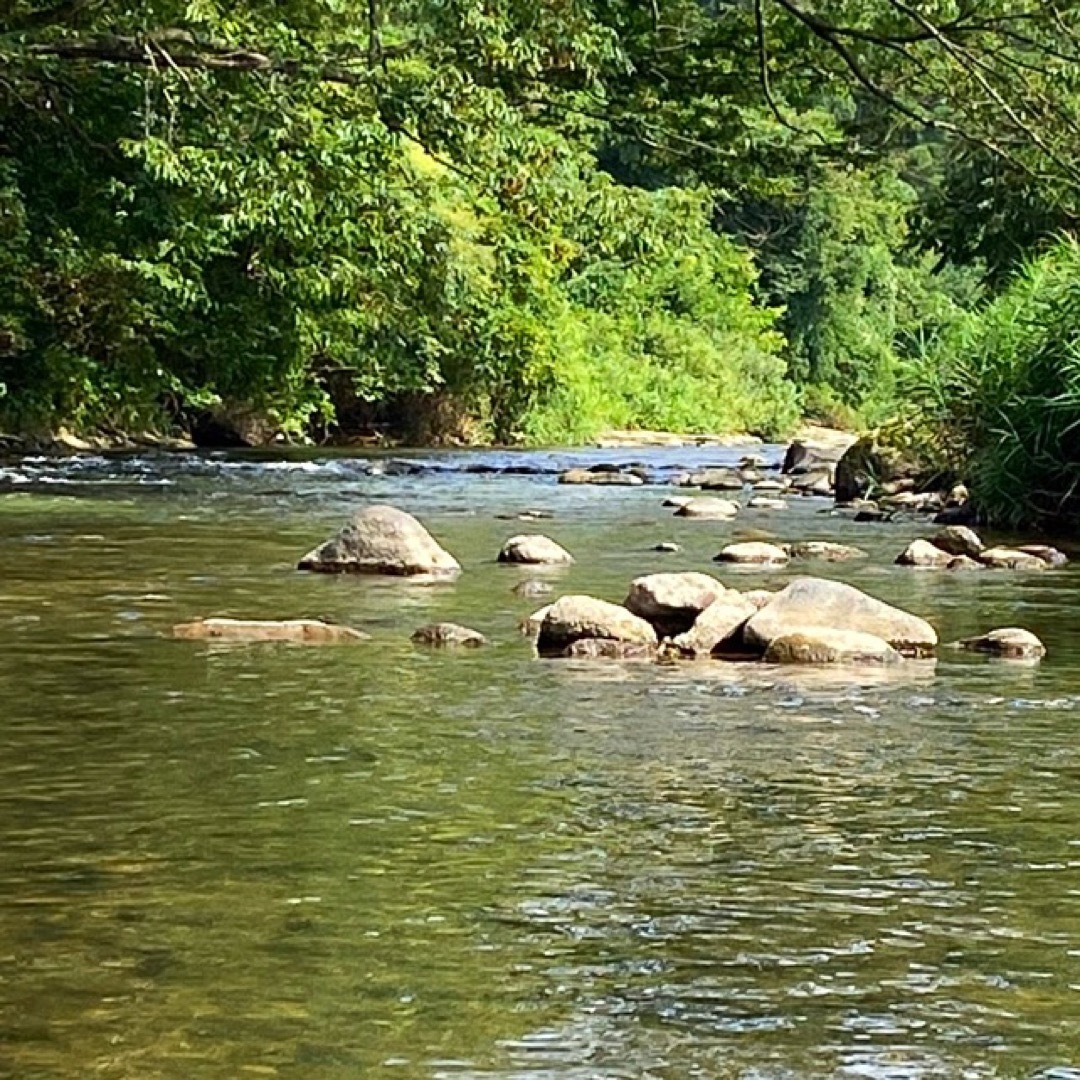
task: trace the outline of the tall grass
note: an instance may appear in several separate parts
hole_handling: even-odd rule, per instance
[[[1048,253],[1025,266],[1003,294],[983,308],[962,318],[931,348],[916,372],[912,393],[941,450],[967,477],[977,504],[988,520],[1007,526],[1069,527],[1080,523],[1080,243],[1064,238]]]

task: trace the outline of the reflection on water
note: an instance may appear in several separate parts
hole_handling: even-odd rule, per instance
[[[572,1080],[588,1078],[1021,1077],[1080,1077],[1080,633],[1072,617],[1079,581],[1071,568],[1035,576],[923,574],[890,565],[916,526],[857,526],[822,513],[821,501],[723,524],[674,520],[659,506],[663,488],[566,490],[546,475],[490,475],[457,467],[487,460],[464,454],[421,476],[368,476],[350,459],[193,458],[30,464],[0,505],[0,1078],[338,1079],[374,1076]],[[946,640],[998,625],[1029,625],[1052,649],[1039,669],[952,654],[885,673],[793,672],[719,663],[673,667],[536,662],[515,626],[535,603],[510,592],[528,572],[493,563],[502,539],[538,527],[572,549],[579,562],[552,575],[557,588],[621,599],[630,577],[656,568],[705,569],[721,544],[749,532],[860,543],[872,558],[846,567],[818,567],[932,618]],[[420,513],[466,568],[455,585],[298,575],[291,564],[358,502],[387,498]],[[161,636],[174,621],[207,615],[334,617],[367,628],[375,640],[355,649],[209,648]],[[494,639],[492,649],[457,656],[413,649],[408,634],[435,617],[470,623]],[[537,527],[496,518],[528,506],[555,514]],[[797,571],[768,571],[752,582],[776,587]],[[684,545],[678,556],[648,550],[662,538]],[[688,465],[734,454],[712,449]]]

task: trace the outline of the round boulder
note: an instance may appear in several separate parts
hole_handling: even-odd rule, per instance
[[[952,562],[955,556],[928,541],[921,539],[916,539],[896,558],[895,562],[900,565],[922,568],[945,568]]]
[[[700,614],[728,591],[722,583],[708,575],[696,572],[660,573],[643,576],[633,580],[623,607],[653,624],[661,634],[671,635],[680,633],[690,628]]]
[[[676,510],[675,516],[706,520],[728,520],[736,516],[740,510],[737,502],[717,497],[700,497],[691,499]]]
[[[461,571],[458,561],[440,546],[422,524],[412,515],[390,505],[374,505],[359,511],[336,535],[308,553],[299,561],[299,569],[327,573],[363,573],[399,576],[419,575],[452,576]]]
[[[932,541],[935,546],[955,556],[965,556],[976,560],[983,551],[985,546],[979,536],[969,527],[962,525],[951,525],[943,527],[934,537]]]
[[[658,642],[656,632],[650,623],[621,606],[584,595],[571,595],[562,597],[549,606],[539,628],[537,648],[542,655],[560,654],[575,641],[584,638],[604,638],[628,643],[655,646]]]
[[[520,564],[570,564],[574,562],[572,555],[552,539],[542,534],[523,534],[511,537],[504,544],[498,555],[497,561],[501,563]]]

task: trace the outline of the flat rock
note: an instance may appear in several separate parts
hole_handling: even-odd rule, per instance
[[[706,520],[728,520],[736,516],[739,511],[739,504],[731,500],[714,497],[700,497],[691,499],[676,510],[675,516]]]
[[[645,482],[642,477],[631,473],[604,471],[595,472],[589,469],[575,468],[566,471],[559,476],[558,482],[562,484],[592,485],[603,486],[642,486]]]
[[[477,631],[452,622],[437,622],[420,627],[411,636],[412,643],[439,648],[454,647],[475,648],[487,645],[488,641],[484,635]]]
[[[1011,627],[994,630],[982,635],[962,640],[958,644],[962,649],[1013,659],[1040,659],[1046,654],[1046,648],[1037,636],[1024,629]]]
[[[349,572],[400,576],[419,575],[451,576],[460,572],[460,565],[454,557],[441,547],[421,523],[411,515],[390,505],[373,505],[360,511],[332,538],[311,551],[300,560],[298,569],[318,572],[337,573]]]
[[[1043,559],[1026,551],[999,546],[985,550],[980,554],[979,559],[983,564],[994,569],[1025,570],[1042,570],[1046,568],[1047,564]]]
[[[678,634],[690,628],[701,613],[729,591],[722,583],[708,574],[694,572],[652,574],[633,579],[623,607],[653,624],[660,634]]]
[[[776,594],[770,603],[749,620],[743,633],[747,641],[763,650],[781,634],[820,628],[850,630],[874,635],[888,642],[902,653],[914,655],[929,654],[937,644],[937,633],[928,622],[876,599],[845,583],[811,577],[800,577]]]
[[[922,539],[916,539],[910,543],[900,555],[895,559],[896,564],[921,568],[946,568],[955,556],[926,540]]]
[[[780,546],[758,541],[750,541],[727,545],[715,556],[713,561],[749,565],[783,565],[789,561],[788,553]]]
[[[852,559],[866,557],[866,552],[856,547],[842,544],[824,541],[803,541],[783,546],[791,558],[807,560],[814,559],[833,562],[846,561]]]
[[[966,556],[975,560],[983,551],[985,546],[980,537],[969,527],[962,525],[950,525],[944,527],[935,534],[932,540],[933,544],[944,551],[956,556]]]
[[[1068,564],[1068,557],[1060,550],[1048,545],[1037,544],[1019,545],[1017,550],[1035,556],[1051,567],[1059,567]]]
[[[765,662],[783,664],[809,664],[813,665],[859,663],[893,664],[900,661],[901,656],[888,642],[874,635],[857,631],[817,627],[782,634],[770,641],[763,658]]]
[[[536,647],[542,654],[561,653],[573,642],[582,638],[604,638],[631,643],[656,646],[657,642],[656,632],[650,623],[621,606],[584,595],[569,595],[560,598],[549,607],[541,623]]]
[[[779,493],[787,490],[788,485],[778,480],[772,479],[766,479],[756,482],[753,486],[755,492],[764,493]]]
[[[673,637],[670,643],[681,655],[698,658],[725,651],[725,646],[734,646],[740,630],[749,618],[757,612],[757,606],[744,595],[729,591],[702,611],[689,629]]]
[[[755,495],[749,499],[747,506],[752,509],[775,510],[785,510],[788,504],[782,499],[773,498],[759,495]]]
[[[498,555],[497,561],[501,563],[524,564],[572,564],[574,560],[572,555],[554,540],[542,534],[521,534],[509,538],[504,544]]]
[[[350,627],[312,619],[268,620],[242,620],[227,618],[209,618],[175,625],[172,629],[173,636],[182,639],[256,643],[263,642],[284,642],[304,644],[354,643],[369,640],[370,635]]]

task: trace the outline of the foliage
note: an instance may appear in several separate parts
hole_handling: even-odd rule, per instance
[[[921,415],[938,444],[969,480],[978,507],[992,521],[1013,526],[1055,523],[1073,525],[1080,521],[1080,244],[1067,238],[1044,256],[1026,265],[1001,296],[958,322],[938,340],[914,375],[913,388]]]

